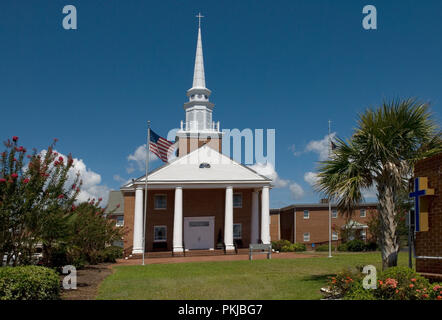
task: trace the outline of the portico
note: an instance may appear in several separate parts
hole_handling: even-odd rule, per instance
[[[184,250],[193,250],[192,243],[185,243],[185,239],[192,239],[186,233],[192,232],[197,237],[204,239],[205,234],[197,234],[211,228],[211,238],[206,248],[203,243],[198,248],[213,249],[221,243],[227,251],[235,250],[235,246],[246,247],[251,243],[270,243],[269,219],[269,198],[270,180],[258,174],[249,168],[236,162],[207,146],[204,146],[150,173],[148,177],[148,193],[145,249],[157,251],[162,250],[180,253]],[[143,177],[122,188],[127,191],[135,189],[134,198],[133,241],[131,245],[133,254],[142,253],[143,243],[143,213],[145,192],[144,188],[145,182]],[[192,218],[193,224],[184,225],[184,221]],[[159,231],[166,233],[160,236],[154,234]],[[206,163],[205,167],[201,168],[200,163]]]

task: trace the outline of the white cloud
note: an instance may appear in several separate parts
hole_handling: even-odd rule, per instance
[[[130,154],[127,158],[131,166],[126,169],[128,173],[132,173],[135,170],[134,165],[136,165],[138,170],[140,171],[144,171],[145,169],[146,153],[146,144],[140,146],[135,150],[133,154]],[[149,152],[149,161],[152,162],[157,160],[158,159],[156,155],[151,152]]]
[[[107,202],[110,189],[106,186],[101,184],[101,175],[95,172],[88,168],[83,160],[77,158],[73,158],[73,165],[69,171],[68,174],[67,186],[69,186],[74,182],[79,172],[80,176],[80,180],[82,180],[82,185],[78,187],[80,187],[80,192],[76,201],[81,202],[86,201],[89,199],[97,199],[102,198],[101,206],[105,206]],[[58,153],[56,150],[53,151],[57,153],[57,158],[62,157],[65,164],[68,159],[66,155]],[[43,158],[47,151],[48,150],[43,150],[40,153]]]
[[[271,179],[276,189],[277,188],[284,188],[288,187],[290,191],[293,198],[298,200],[304,196],[304,191],[302,187],[298,184],[287,179],[283,179],[279,177],[272,164],[268,163],[264,164],[259,163],[249,166],[249,167],[254,170],[258,173]]]
[[[329,145],[330,138],[332,139],[336,136],[336,132],[334,132],[329,135],[323,136],[325,137],[321,140],[313,140],[308,143],[305,149],[305,152],[314,152],[318,154],[319,156],[319,160],[322,161],[327,160],[329,153],[330,143]]]
[[[314,186],[318,180],[317,173],[313,172],[306,172],[304,175],[304,181],[308,183],[310,186]]]
[[[289,189],[293,198],[297,200],[300,199],[304,196],[304,191],[302,187],[298,184],[294,182],[292,182],[289,187]]]
[[[287,187],[290,181],[289,180],[281,179],[278,175],[273,166],[271,163],[261,164],[263,163],[256,163],[256,164],[249,166],[252,170],[256,171],[257,173],[266,177],[272,180],[276,188],[282,188]]]

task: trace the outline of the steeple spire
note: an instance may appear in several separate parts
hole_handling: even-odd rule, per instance
[[[193,82],[192,88],[205,88],[205,84],[204,63],[202,46],[201,27],[201,18],[203,17],[200,12],[196,17],[199,19],[198,30],[198,36],[196,52],[195,61],[194,73]]]

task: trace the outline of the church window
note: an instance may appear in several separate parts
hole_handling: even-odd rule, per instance
[[[309,214],[309,210],[304,210],[304,217],[303,215],[304,219],[309,219],[310,218]]]
[[[303,241],[305,242],[309,242],[310,240],[310,233],[306,232],[308,233],[304,233],[303,236]]]
[[[360,209],[360,217],[366,217],[366,210],[364,209]]]
[[[233,207],[236,208],[242,208],[242,194],[240,193],[235,193],[233,196]]]
[[[237,224],[233,224],[233,239],[242,239],[242,224],[240,223],[235,223]]]
[[[156,194],[154,197],[154,209],[157,210],[166,209],[167,207],[167,196],[163,194]]]
[[[154,242],[163,242],[167,241],[167,227],[165,226],[154,226]]]

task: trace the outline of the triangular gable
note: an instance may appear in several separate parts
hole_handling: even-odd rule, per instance
[[[173,181],[192,182],[196,181],[200,182],[211,181],[209,182],[222,181],[238,181],[271,182],[271,180],[259,174],[252,169],[237,162],[206,145],[205,145],[186,155],[176,159],[172,162],[160,167],[149,173],[148,180],[152,182],[164,182]],[[200,164],[208,164],[210,168],[200,168]],[[136,182],[144,182],[144,176],[136,180]]]

